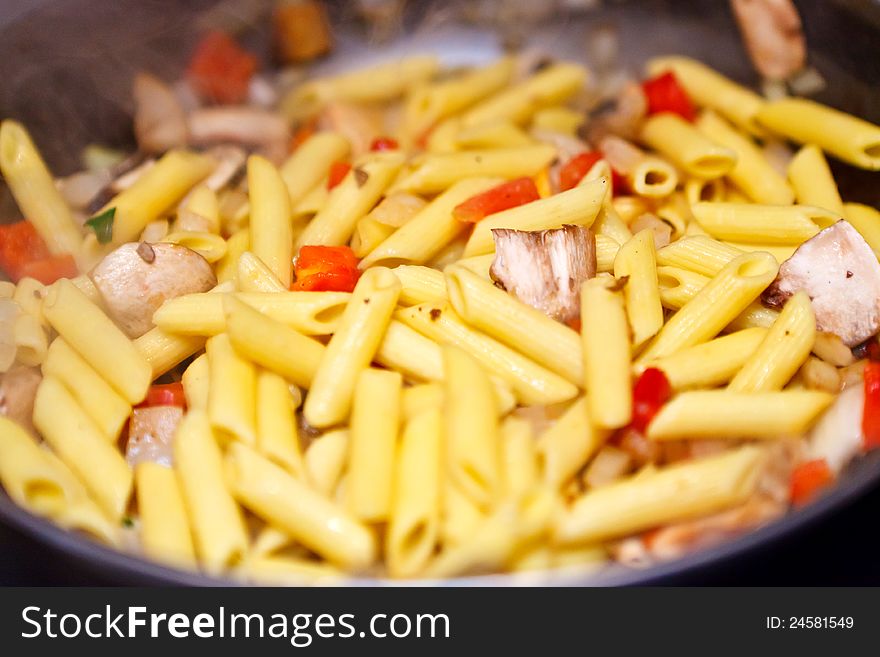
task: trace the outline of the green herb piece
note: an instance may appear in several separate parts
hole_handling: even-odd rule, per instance
[[[93,229],[96,235],[98,242],[102,244],[106,244],[110,242],[112,238],[112,233],[116,209],[115,207],[111,207],[103,212],[94,216],[84,223]]]

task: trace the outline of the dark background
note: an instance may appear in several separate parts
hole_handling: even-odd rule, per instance
[[[0,117],[14,116],[28,125],[52,167],[61,174],[75,169],[79,149],[97,136],[120,146],[129,141],[128,87],[131,74],[141,65],[171,78],[185,59],[193,23],[186,17],[213,3],[208,0],[177,2],[157,0],[13,0],[0,1]],[[800,530],[742,554],[686,574],[677,574],[665,583],[721,585],[880,585],[880,490],[875,486],[872,492]],[[559,56],[579,56],[576,47],[597,21],[620,21],[624,64],[634,69],[649,53],[680,52],[696,56],[744,83],[755,83],[733,30],[726,1],[676,2],[665,0],[610,2],[600,13],[563,21],[559,39],[553,26],[535,29],[534,40]],[[821,99],[880,123],[880,58],[876,57],[880,33],[880,2],[849,0],[797,0],[805,22],[812,63],[825,75],[830,85]],[[89,585],[122,583],[108,574],[98,575],[0,522],[0,585]],[[878,176],[834,165],[846,199],[880,203]],[[353,38],[344,44],[350,54],[358,48],[358,25],[352,25]],[[350,17],[342,2],[330,2],[335,16]],[[451,49],[477,47],[469,42],[448,44]],[[260,42],[258,33],[244,34],[250,45]],[[49,4],[38,16],[26,12]],[[412,2],[420,12],[430,3]],[[880,473],[876,458],[869,467]],[[21,22],[8,28],[15,16]]]

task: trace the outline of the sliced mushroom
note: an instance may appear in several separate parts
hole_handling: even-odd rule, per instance
[[[799,13],[791,0],[731,0],[731,4],[750,58],[754,66],[763,77],[773,80],[785,80],[804,67],[806,56],[806,48]]]
[[[655,249],[659,249],[670,244],[672,235],[672,227],[653,213],[647,212],[642,214],[631,222],[630,229],[634,234],[646,229],[651,229],[653,233],[653,240],[655,245]]]
[[[207,187],[214,191],[218,191],[228,185],[233,184],[243,175],[247,158],[247,154],[245,150],[237,146],[224,144],[208,149],[205,153],[217,161],[218,163],[214,170],[204,182]]]
[[[18,366],[11,369],[0,377],[0,413],[20,425],[31,433],[37,435],[32,423],[33,408],[36,392],[42,377],[39,368]]]
[[[856,456],[862,451],[863,442],[862,433],[862,418],[864,403],[864,386],[859,385],[848,388],[842,392],[814,426],[807,438],[807,459],[824,459],[833,473],[837,474]]]
[[[597,145],[604,158],[612,169],[624,175],[630,174],[645,157],[644,152],[639,148],[629,141],[620,137],[613,135],[606,135],[599,141]]]
[[[272,160],[279,161],[286,153],[290,136],[287,123],[280,115],[272,111],[255,107],[239,106],[237,107],[209,107],[196,109],[189,114],[189,130],[192,143],[200,145],[225,144],[233,143],[256,148],[267,154]]]
[[[497,284],[523,302],[542,311],[556,320],[566,323],[578,319],[580,311],[580,289],[582,282],[596,275],[597,267],[595,237],[589,229],[582,226],[567,225],[562,228],[531,232],[497,228],[492,231],[495,243],[495,257],[490,269],[490,276]]]
[[[132,413],[129,429],[129,436],[126,448],[126,460],[133,467],[140,463],[147,462],[152,462],[171,467],[173,462],[172,453],[172,443],[174,434],[179,423],[183,416],[183,409],[176,406],[157,406],[145,408],[135,408]]]
[[[135,339],[153,327],[152,314],[167,300],[185,294],[208,291],[218,283],[210,265],[202,256],[188,248],[176,244],[140,242],[124,244],[105,256],[91,272],[90,277],[100,293],[110,315],[127,335]]]
[[[320,115],[319,124],[319,129],[324,129],[339,133],[350,142],[353,155],[359,155],[369,151],[372,141],[383,132],[383,118],[381,112],[373,108],[346,102],[336,101],[327,104]]]
[[[591,114],[590,121],[586,127],[586,136],[590,143],[597,143],[604,137],[610,134],[616,135],[628,139],[633,139],[637,135],[639,127],[647,112],[647,100],[641,86],[635,82],[631,81],[624,85],[621,91],[613,101],[602,105]]]
[[[177,96],[172,88],[151,74],[140,73],[135,77],[133,93],[135,104],[134,127],[135,135],[140,149],[149,153],[161,153],[172,148],[186,145],[188,137],[186,114]]]
[[[811,298],[818,331],[837,334],[846,345],[852,347],[874,335],[880,330],[880,265],[871,248],[857,231],[847,221],[839,221],[802,244],[789,259],[781,265],[776,280],[763,294],[762,301],[770,307],[781,307],[796,291],[805,290]]]

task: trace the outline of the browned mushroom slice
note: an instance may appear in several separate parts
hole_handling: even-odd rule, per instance
[[[33,407],[37,388],[42,379],[39,368],[18,366],[11,369],[2,375],[0,379],[0,414],[4,415],[35,435],[37,435],[32,423]]]
[[[143,335],[153,326],[152,319],[153,314],[165,300],[186,294],[207,291],[216,285],[216,278],[208,262],[199,254],[183,246],[167,243],[126,243],[105,256],[89,275],[100,293],[109,313],[126,334],[133,338]]]
[[[579,292],[582,282],[595,276],[597,268],[595,238],[590,230],[582,226],[567,225],[562,228],[531,232],[506,229],[492,229],[495,245],[495,257],[490,269],[490,275],[497,284],[523,302],[562,322],[571,322],[579,317],[580,309]]]
[[[852,347],[880,331],[880,265],[871,248],[857,231],[847,221],[839,221],[802,244],[791,257],[781,265],[776,280],[763,294],[762,301],[770,307],[781,307],[789,297],[799,290],[805,290],[811,299],[818,330],[838,335],[845,344]]]
[[[194,110],[189,114],[188,123],[191,142],[198,145],[235,144],[257,148],[273,161],[281,160],[286,153],[290,136],[287,123],[280,115],[272,111],[255,107],[241,106],[239,107],[207,107]]]
[[[132,467],[143,462],[154,462],[168,466],[172,466],[172,440],[176,429],[183,415],[183,409],[175,406],[156,406],[145,408],[135,408],[132,413],[129,429],[129,436],[126,449],[126,459]]]
[[[806,47],[798,12],[791,0],[731,0],[731,4],[738,23],[750,58],[754,66],[763,77],[773,80],[785,80],[804,67],[806,56]]]
[[[135,104],[134,129],[137,141],[141,150],[148,153],[160,153],[172,148],[185,145],[188,137],[187,125],[185,112],[172,88],[154,76],[147,73],[139,73],[135,78],[133,92]]]

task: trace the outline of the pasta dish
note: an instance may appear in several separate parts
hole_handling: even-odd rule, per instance
[[[0,169],[21,214],[0,233],[0,485],[19,506],[72,532],[167,565],[250,582],[325,583],[351,576],[430,579],[565,568],[642,567],[677,558],[767,525],[827,492],[850,462],[880,444],[880,210],[841,198],[828,158],[862,169],[880,170],[880,126],[794,93],[787,84],[806,64],[799,19],[788,2],[733,2],[750,57],[767,84],[757,92],[688,57],[667,54],[646,61],[643,72],[600,90],[587,66],[523,49],[468,67],[445,68],[436,54],[414,55],[326,76],[272,74],[232,33],[210,30],[195,44],[179,81],[141,71],[133,78],[135,153],[95,144],[83,151],[83,171],[63,177],[52,174],[25,126],[9,118],[0,123]],[[286,70],[300,71],[334,47],[320,2],[279,3],[272,18],[276,57]]]

